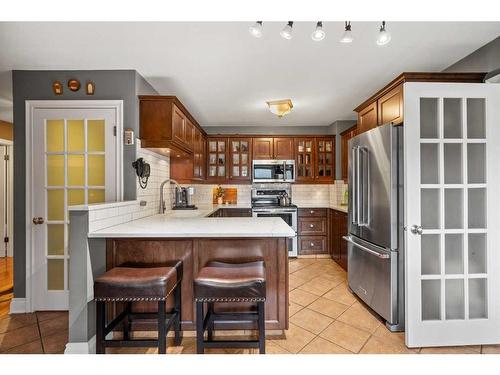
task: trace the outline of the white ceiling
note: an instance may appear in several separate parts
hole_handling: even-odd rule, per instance
[[[448,22],[387,22],[387,29],[393,34],[390,45],[380,47],[374,43],[380,25],[373,22],[353,22],[354,43],[346,46],[338,42],[344,27],[342,22],[323,22],[327,37],[321,42],[313,42],[310,37],[316,22],[294,23],[293,40],[283,40],[278,34],[285,22],[264,22],[264,36],[260,39],[252,38],[248,32],[249,22],[172,23],[0,23],[0,118],[10,121],[12,93],[10,70],[16,69],[135,69],[147,79],[159,93],[177,95],[203,126],[316,125],[327,125],[337,120],[354,119],[352,109],[402,71],[440,71],[500,35],[500,23]],[[293,112],[280,120],[265,107],[265,100],[291,98],[294,104]]]

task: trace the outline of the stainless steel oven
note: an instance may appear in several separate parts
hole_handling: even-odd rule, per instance
[[[295,160],[253,160],[252,167],[253,183],[262,183],[275,182],[286,183],[295,181]]]
[[[277,217],[281,218],[297,233],[298,222],[297,215],[297,207],[277,207],[275,208],[252,208],[252,217]],[[297,236],[288,239],[289,243],[288,245],[289,257],[296,257],[298,253],[298,245]]]

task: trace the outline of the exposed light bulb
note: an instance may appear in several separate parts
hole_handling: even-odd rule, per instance
[[[262,21],[257,21],[256,23],[249,27],[249,31],[251,35],[257,38],[263,37],[261,36],[263,35],[262,28]]]
[[[385,28],[385,21],[383,21],[376,41],[377,45],[381,45],[380,46],[388,44],[391,40],[391,35]]]
[[[322,21],[317,22],[317,23],[315,31],[314,30],[311,36],[311,37],[313,41],[320,41],[324,39],[326,35],[326,34],[322,28]]]
[[[341,39],[340,40],[341,43],[351,43],[353,40],[353,36],[352,34],[350,21],[346,21],[345,24],[345,31]]]
[[[287,25],[281,30],[280,35],[285,39],[292,39],[293,21],[289,21]]]

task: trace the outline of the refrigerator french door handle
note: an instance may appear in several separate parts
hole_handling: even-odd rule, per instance
[[[343,236],[343,239],[352,244],[358,248],[364,251],[381,259],[386,259],[390,258],[390,255],[388,254],[379,253],[379,252],[372,250],[352,240],[351,236]]]
[[[356,225],[358,224],[357,199],[357,168],[356,170],[357,162],[357,147],[353,147],[351,151],[352,151],[352,172],[351,170],[352,176],[352,199],[351,197],[352,203],[352,223]]]
[[[360,208],[362,215],[358,218],[359,226],[365,227],[369,226],[370,214],[370,172],[369,153],[367,147],[360,147],[359,153],[360,153],[359,157],[361,160],[361,164],[362,166],[361,171],[362,179],[360,180],[361,188],[360,187],[362,199],[363,204]]]
[[[356,149],[356,198],[357,204],[356,202],[357,210],[357,225],[362,226],[362,202],[364,203],[362,192],[361,169],[361,162],[362,162],[361,158],[360,145]]]

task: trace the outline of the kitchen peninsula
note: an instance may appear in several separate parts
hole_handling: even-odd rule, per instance
[[[96,230],[89,228],[89,218],[95,217],[101,211],[114,210],[126,212],[140,205],[137,201],[88,206],[72,207],[70,213],[70,245],[72,257],[70,264],[70,337],[66,353],[93,352],[93,339],[95,332],[95,309],[93,299],[93,279],[108,269],[130,262],[160,263],[178,259],[183,260],[182,301],[182,330],[191,330],[195,329],[195,319],[193,297],[193,280],[199,269],[212,260],[231,262],[245,262],[260,259],[265,260],[267,289],[266,312],[266,330],[283,330],[288,328],[288,261],[287,238],[295,236],[295,232],[280,218],[224,217],[207,217],[217,210],[218,206],[208,206],[192,211],[170,211],[166,214],[158,214]],[[153,322],[134,328],[140,330],[155,329],[157,325]],[[134,308],[142,310],[149,308],[144,302]],[[234,309],[228,303],[222,309]],[[239,329],[250,329],[243,323]]]

